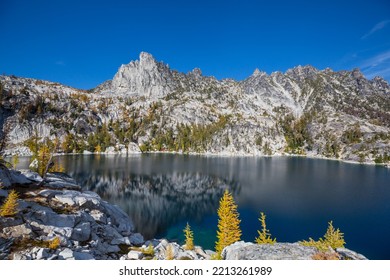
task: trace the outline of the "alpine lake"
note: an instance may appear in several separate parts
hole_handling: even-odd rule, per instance
[[[338,161],[297,157],[231,157],[166,154],[140,154],[138,155],[73,155],[61,156],[54,158],[64,166],[67,173],[74,178],[86,190],[95,191],[105,200],[121,207],[132,219],[138,232],[144,235],[145,239],[164,238],[183,244],[184,240],[183,230],[188,221],[194,233],[195,244],[214,250],[218,220],[217,211],[222,194],[227,189],[232,193],[237,204],[241,220],[242,240],[253,243],[261,227],[258,219],[261,211],[265,213],[267,226],[272,236],[279,242],[293,242],[323,237],[329,221],[343,232],[347,248],[360,253],[371,259],[390,259],[390,169],[382,166],[353,164]],[[28,167],[28,158],[20,158],[20,167]]]

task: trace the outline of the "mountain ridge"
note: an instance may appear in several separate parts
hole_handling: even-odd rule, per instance
[[[51,82],[12,76],[0,76],[1,89],[1,124],[10,126],[10,142],[7,148],[7,154],[26,152],[31,134],[42,140],[47,137],[52,140],[57,137],[62,145],[58,152],[104,151],[108,149],[122,151],[131,143],[136,143],[144,151],[169,151],[240,155],[265,155],[296,154],[365,162],[388,162],[390,151],[390,84],[382,78],[366,79],[359,69],[348,71],[319,70],[309,65],[295,67],[286,71],[268,74],[257,69],[247,78],[241,81],[230,79],[219,80],[212,76],[204,76],[198,67],[186,74],[173,70],[165,63],[156,61],[152,54],[141,52],[139,60],[121,65],[113,78],[88,91],[76,89]]]

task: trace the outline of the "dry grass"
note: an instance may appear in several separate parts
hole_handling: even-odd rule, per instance
[[[340,255],[335,252],[319,252],[312,256],[312,259],[315,260],[340,260]]]
[[[342,247],[344,247],[345,244],[344,235],[339,229],[334,229],[333,225],[331,220],[328,224],[328,227],[326,232],[324,236],[324,238],[320,238],[316,241],[309,237],[309,241],[302,241],[299,243],[305,246],[309,246],[314,247],[323,252],[324,252],[328,251],[329,247],[334,249]]]
[[[170,244],[169,244],[166,249],[165,254],[165,259],[168,260],[173,260],[174,258],[174,249],[172,245]]]
[[[51,240],[38,240],[25,237],[14,243],[12,247],[12,251],[16,252],[28,249],[34,247],[46,248],[50,249],[55,250],[60,246],[60,238],[56,237]]]

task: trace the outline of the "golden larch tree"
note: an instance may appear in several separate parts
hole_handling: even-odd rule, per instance
[[[194,241],[193,232],[190,227],[188,223],[187,224],[184,230],[183,229],[185,237],[185,242],[186,250],[193,250],[194,248]]]
[[[14,216],[17,212],[17,208],[18,204],[17,199],[18,201],[18,195],[16,191],[14,190],[12,190],[8,195],[8,196],[4,203],[0,208],[0,216],[5,217],[10,217]]]
[[[220,257],[222,251],[225,247],[234,243],[240,240],[241,236],[240,222],[239,218],[239,214],[237,210],[237,205],[236,205],[232,195],[228,190],[225,190],[224,194],[220,201],[218,212],[218,221],[217,240],[215,248],[217,253]]]
[[[261,211],[259,220],[260,222],[262,227],[262,231],[257,230],[259,235],[256,239],[255,242],[258,244],[272,244],[276,243],[276,238],[272,239],[269,231],[266,227],[266,215],[262,212]]]
[[[45,177],[47,172],[49,168],[49,164],[50,164],[52,158],[52,154],[48,145],[45,143],[39,148],[37,156],[38,166],[37,170],[38,174],[42,177]]]

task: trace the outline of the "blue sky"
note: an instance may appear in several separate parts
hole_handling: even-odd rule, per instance
[[[201,68],[204,75],[241,80],[251,75],[255,68],[271,73],[275,71],[284,71],[295,66],[310,64],[319,69],[329,67],[335,70],[350,70],[358,66],[369,79],[379,74],[390,82],[390,0],[349,1],[335,0],[319,1],[276,1],[246,0],[232,1],[228,0],[166,1],[147,0],[137,1],[88,1],[0,0],[0,73],[56,81],[78,88],[89,89],[113,77],[120,66],[138,58],[141,51],[151,52],[157,60],[166,62],[172,68],[182,72],[187,72],[196,67]]]

